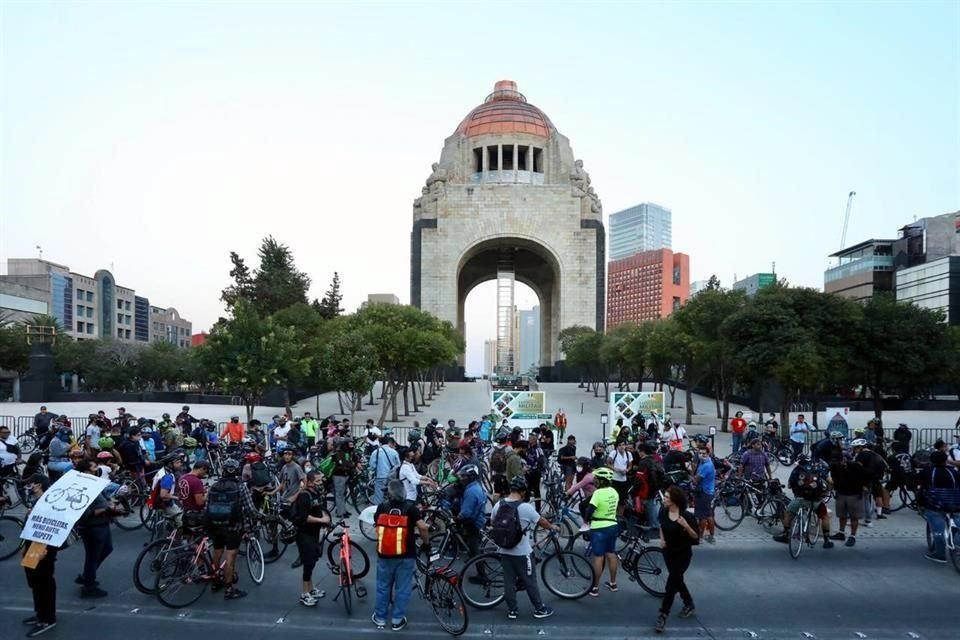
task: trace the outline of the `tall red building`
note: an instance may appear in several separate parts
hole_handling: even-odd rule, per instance
[[[607,329],[625,322],[639,323],[668,316],[682,305],[689,297],[689,256],[682,253],[675,253],[669,249],[658,249],[638,253],[623,259],[611,261],[608,265],[607,304]]]

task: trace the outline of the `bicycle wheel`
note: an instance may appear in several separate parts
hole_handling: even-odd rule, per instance
[[[38,440],[33,434],[21,436],[18,440],[18,445],[23,456],[27,456],[35,451],[38,447]]]
[[[953,528],[952,532],[953,536],[951,548],[948,549],[948,553],[955,569],[960,574],[960,528]],[[948,527],[945,533],[947,535],[951,535],[951,529]]]
[[[793,559],[797,559],[801,552],[805,543],[804,537],[805,531],[805,523],[807,519],[807,510],[801,509],[800,513],[796,515],[792,524],[789,539],[789,546],[790,554]]]
[[[917,505],[915,493],[912,489],[905,487],[901,487],[899,492],[902,503],[911,510],[917,511]]]
[[[121,487],[115,495],[115,499],[119,502],[126,512],[125,515],[114,517],[113,522],[121,529],[127,531],[137,530],[143,526],[143,521],[140,515],[140,507],[143,502],[141,491],[135,483],[129,482]]]
[[[722,531],[731,531],[737,528],[745,518],[747,498],[743,493],[724,494],[724,492],[717,492],[713,499],[714,517],[714,521],[716,528]]]
[[[630,574],[645,591],[654,596],[662,598],[665,594],[668,573],[662,549],[654,547],[644,547],[638,554],[635,565],[627,570]]]
[[[159,600],[163,605],[172,608],[180,608],[188,606],[198,600],[206,590],[211,575],[210,566],[205,556],[201,555],[198,562],[194,562],[196,551],[195,547],[185,547],[178,550],[173,550],[166,554],[158,570],[154,589]]]
[[[464,596],[459,586],[450,580],[439,578],[427,580],[427,590],[426,597],[437,620],[443,629],[453,636],[459,636],[466,632],[469,622],[467,609]]]
[[[22,521],[11,516],[2,516],[0,519],[0,560],[4,560],[16,554],[23,546],[25,542],[19,537],[24,525]]]
[[[558,534],[561,548],[569,549],[573,546],[575,539],[579,534],[579,525],[570,517],[565,515],[558,517],[556,515],[547,519],[561,528]],[[533,532],[533,543],[535,547],[543,544],[545,539],[552,535],[552,530],[537,527]],[[545,547],[548,554],[553,552],[553,545],[548,543]]]
[[[259,540],[255,537],[251,536],[247,538],[245,546],[245,554],[248,571],[252,581],[256,584],[260,584],[264,581],[265,565],[264,555]]]
[[[133,581],[137,590],[146,595],[154,595],[155,591],[157,573],[163,560],[161,554],[168,540],[157,540],[144,547],[138,555],[133,566]]]
[[[933,553],[935,548],[933,533],[928,521],[925,526],[926,541],[929,553]]]
[[[283,555],[288,545],[280,540],[281,526],[280,522],[271,522],[257,529],[261,540],[261,549],[265,546],[269,547],[270,552],[264,554],[264,560],[265,564],[270,564],[280,559]],[[275,549],[277,553],[270,553]]]
[[[541,579],[548,590],[558,597],[571,600],[578,599],[586,595],[592,587],[594,580],[594,572],[591,562],[585,556],[569,551],[562,551],[547,558],[541,563]]]
[[[350,543],[350,558],[353,580],[361,579],[367,575],[370,567],[369,557],[361,547],[351,540]],[[337,540],[327,546],[327,556],[330,567],[338,567],[340,564],[340,552],[342,544],[340,540]]]
[[[504,599],[503,578],[503,573],[498,554],[488,553],[474,557],[465,564],[461,572],[463,578],[461,582],[462,592],[467,603],[471,606],[478,609],[489,609],[495,607]]]
[[[361,519],[360,522],[360,530],[363,537],[370,541],[377,542],[378,540],[377,528],[375,523],[368,523]]]
[[[341,559],[339,565],[339,573],[341,585],[340,595],[343,601],[347,615],[352,615],[352,599],[353,579],[347,566],[346,560]]]
[[[429,560],[429,568],[445,568],[449,567],[456,561],[458,554],[458,548],[459,544],[455,537],[446,533],[437,533],[430,536],[429,541],[431,556]]]
[[[806,539],[811,546],[815,545],[819,540],[821,529],[820,521],[815,511],[811,511],[807,520],[807,532]]]
[[[791,466],[795,460],[792,447],[790,446],[784,446],[777,450],[776,457],[779,462],[786,467]]]

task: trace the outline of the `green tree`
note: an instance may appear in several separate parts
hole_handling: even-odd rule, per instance
[[[331,341],[322,347],[319,361],[323,382],[326,387],[347,394],[350,400],[351,423],[362,397],[376,381],[379,373],[379,364],[376,352],[358,331],[343,331],[334,336]]]
[[[230,273],[233,283],[222,291],[221,299],[228,307],[232,307],[238,302],[242,300],[250,302],[254,300],[254,283],[249,269],[246,265],[244,259],[235,252],[231,251],[230,256],[232,267]]]
[[[343,310],[340,306],[342,299],[342,295],[340,289],[340,280],[338,272],[334,272],[330,286],[322,298],[319,302],[314,301],[314,307],[321,317],[328,319],[332,319],[342,314]]]
[[[247,419],[251,421],[255,408],[268,388],[275,385],[284,386],[288,381],[283,372],[294,370],[305,370],[310,364],[299,350],[295,331],[292,327],[279,325],[272,317],[262,317],[251,304],[242,301],[232,308],[232,317],[215,324],[206,343],[198,348],[200,357],[209,378],[216,381],[218,387],[231,394],[239,396],[247,411]]]
[[[24,325],[13,321],[6,316],[0,316],[0,369],[15,371],[19,373],[24,373],[28,369],[30,348],[26,340]]]
[[[254,274],[252,283],[254,308],[262,317],[298,303],[306,304],[310,280],[309,276],[296,269],[292,253],[287,246],[269,236],[264,239],[258,252],[260,263]]]

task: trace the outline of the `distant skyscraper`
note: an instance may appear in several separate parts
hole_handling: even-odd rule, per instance
[[[496,367],[497,359],[497,343],[496,339],[489,339],[484,341],[484,367],[483,371],[484,375],[489,375],[493,373]]]
[[[616,260],[629,257],[639,252],[672,248],[672,211],[652,203],[642,203],[611,215],[609,222],[609,260]]]
[[[540,306],[535,306],[530,310],[519,310],[519,348],[518,373],[524,374],[532,367],[540,367]]]

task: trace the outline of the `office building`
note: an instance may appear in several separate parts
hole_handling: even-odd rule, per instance
[[[627,258],[610,262],[608,268],[607,329],[612,328],[624,322],[642,322],[666,317],[679,308],[689,297],[689,257],[682,253],[675,253],[669,249],[660,249],[636,254]]]
[[[960,324],[960,255],[947,255],[927,262],[897,270],[895,274],[896,301],[914,304],[922,308],[943,311],[946,322],[953,325]]]
[[[33,300],[36,308],[46,305],[46,313],[56,318],[67,334],[78,340],[108,338],[134,343],[146,343],[164,340],[180,347],[190,347],[191,323],[181,317],[177,309],[152,306],[147,297],[136,295],[135,290],[118,285],[111,271],[100,269],[92,277],[73,272],[67,266],[40,259],[22,259],[12,258],[7,260],[7,275],[0,276],[0,292],[18,300],[3,298],[0,304],[16,304],[24,307],[23,299]]]
[[[400,298],[394,294],[388,293],[378,293],[376,294],[368,294],[367,300],[361,303],[361,308],[363,308],[370,304],[385,304],[400,305]]]
[[[521,374],[525,374],[533,368],[538,369],[541,364],[540,341],[540,307],[535,305],[532,309],[519,311],[519,326],[518,333],[519,343],[517,371]]]
[[[867,300],[877,292],[893,292],[894,246],[895,240],[885,239],[871,239],[841,250],[829,256],[837,259],[837,264],[824,271],[824,292],[833,293],[859,301]]]
[[[699,280],[690,282],[690,289],[689,294],[691,298],[696,295],[700,292],[706,289],[709,281],[707,280]]]
[[[640,252],[672,248],[672,211],[652,203],[642,203],[636,206],[611,214],[609,221],[609,261],[626,258]]]
[[[497,343],[496,339],[488,339],[484,341],[484,363],[483,374],[488,376],[493,374],[495,371],[497,363]]]
[[[776,282],[776,275],[773,273],[757,273],[736,282],[732,285],[732,289],[745,291],[747,296],[753,296],[762,288],[772,285]]]

